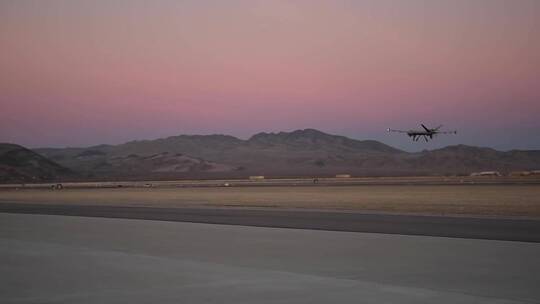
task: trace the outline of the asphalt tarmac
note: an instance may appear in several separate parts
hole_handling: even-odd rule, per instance
[[[170,208],[68,205],[33,204],[15,203],[0,203],[0,212],[98,217],[138,219],[204,223],[268,227],[339,231],[432,236],[463,238],[535,242],[540,242],[540,220],[524,219],[507,219],[408,215],[372,214],[353,212],[343,212],[308,210],[247,209],[243,208]]]
[[[0,303],[269,303],[453,303],[540,303],[539,275],[540,271],[540,244],[534,243],[332,231],[273,228],[161,221],[0,213]]]

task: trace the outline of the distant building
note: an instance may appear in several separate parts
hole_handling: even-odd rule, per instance
[[[339,178],[349,178],[352,176],[349,174],[338,174],[334,177]]]
[[[510,176],[528,176],[532,174],[532,172],[530,171],[514,171],[509,173]]]
[[[471,176],[501,176],[501,174],[497,171],[485,171],[481,172],[477,172],[471,173],[470,177]]]

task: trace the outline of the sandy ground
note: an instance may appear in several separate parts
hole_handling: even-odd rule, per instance
[[[0,214],[0,296],[3,303],[315,303],[539,303],[538,274],[540,270],[540,244],[529,243],[412,236],[217,225],[153,221],[40,215]]]
[[[247,207],[296,208],[408,213],[447,215],[476,215],[540,217],[540,185],[418,185],[414,186],[402,185],[371,185],[369,186],[355,186],[287,187],[215,187],[171,188],[131,188],[77,189],[51,190],[47,189],[19,190],[9,189],[0,190],[0,202],[14,202],[56,204],[100,205],[171,207],[234,207]]]

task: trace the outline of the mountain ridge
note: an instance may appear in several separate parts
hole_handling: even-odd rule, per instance
[[[74,172],[39,154],[17,144],[5,143],[0,143],[0,182],[10,182],[14,181],[23,182],[35,182],[51,180],[73,176]]]
[[[288,176],[328,176],[345,173],[361,176],[442,175],[459,175],[479,171],[496,170],[506,172],[517,170],[531,170],[540,168],[540,150],[516,150],[505,152],[489,148],[464,145],[453,145],[438,149],[415,152],[407,152],[374,140],[358,140],[339,135],[334,135],[310,128],[288,132],[278,132],[274,133],[260,132],[245,139],[223,134],[199,135],[179,135],[149,140],[138,140],[116,145],[99,145],[83,148],[42,148],[33,150],[44,156],[87,177],[119,178],[133,176],[144,176],[144,178],[184,178],[245,177],[249,175]]]

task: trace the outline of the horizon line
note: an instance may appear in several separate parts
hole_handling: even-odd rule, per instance
[[[374,141],[404,152],[411,153],[419,153],[425,151],[433,151],[455,146],[465,146],[490,149],[501,152],[520,151],[540,151],[540,149],[521,149],[515,148],[503,150],[488,146],[480,146],[465,144],[452,144],[437,148],[431,149],[426,148],[416,151],[405,150],[386,143],[380,140],[372,139],[362,139],[354,138],[344,135],[325,132],[315,128],[305,128],[303,129],[296,129],[288,131],[264,132],[266,131],[257,132],[245,139],[240,137],[228,134],[222,133],[194,134],[193,133],[181,134],[160,137],[141,139],[136,139],[114,143],[103,143],[90,145],[72,146],[44,146],[30,147],[25,145],[12,142],[0,142],[0,143],[15,144],[32,150],[47,149],[86,149],[99,146],[116,146],[134,142],[152,141],[181,136],[226,136],[234,138],[241,141],[248,141],[255,136],[261,134],[269,134],[292,133],[302,131],[313,130],[327,135],[344,137],[356,141]]]

